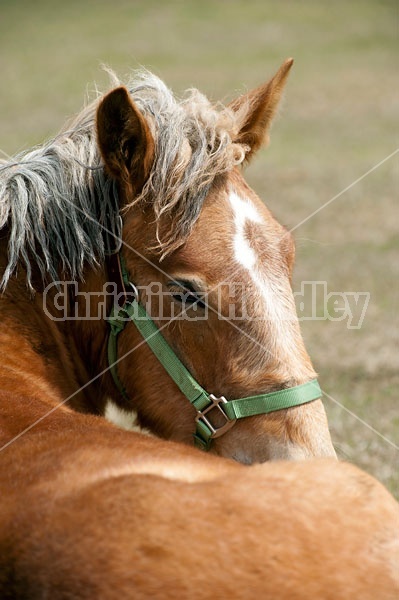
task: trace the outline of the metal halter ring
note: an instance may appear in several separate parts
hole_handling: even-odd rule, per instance
[[[133,300],[137,302],[138,302],[139,297],[139,293],[137,288],[130,280],[126,285],[126,295],[130,303]],[[133,299],[131,299],[131,295],[133,295]]]

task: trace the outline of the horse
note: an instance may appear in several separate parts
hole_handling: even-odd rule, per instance
[[[399,547],[395,529],[399,519],[398,504],[381,484],[353,466],[336,461],[314,371],[300,334],[291,287],[294,247],[290,233],[278,223],[243,178],[241,168],[266,141],[292,61],[288,59],[270,81],[224,106],[214,105],[194,89],[179,102],[159,79],[146,71],[124,86],[117,80],[112,90],[85,108],[55,139],[0,165],[1,286],[0,445],[0,596],[6,598],[166,598],[170,597],[301,598],[395,598],[399,590],[397,567]]]
[[[160,79],[145,71],[124,86],[120,86],[87,107],[53,140],[2,165],[0,174],[2,287],[1,306],[3,324],[0,343],[7,356],[0,382],[14,394],[45,398],[49,410],[64,403],[81,412],[98,414],[128,429],[141,428],[165,439],[205,445],[210,452],[248,463],[277,459],[335,455],[315,374],[301,336],[290,282],[294,259],[294,243],[289,231],[278,223],[243,178],[241,168],[265,142],[292,63],[288,60],[270,81],[223,107],[211,104],[200,92],[191,91],[178,101]],[[189,401],[127,316],[113,315],[126,325],[117,337],[112,335],[112,305],[132,297],[133,291],[169,347],[202,389],[205,407]],[[223,399],[240,399],[267,394],[309,395],[301,386],[314,385],[311,401],[284,405],[276,398],[279,410],[236,419],[222,408]],[[217,400],[207,406],[210,395]],[[142,315],[133,321],[139,326]]]

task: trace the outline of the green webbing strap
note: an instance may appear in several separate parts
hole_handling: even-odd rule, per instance
[[[223,407],[227,415],[231,419],[237,419],[262,414],[266,414],[275,411],[300,405],[320,398],[322,394],[320,387],[316,379],[311,381],[291,388],[280,390],[275,392],[228,401]]]
[[[108,343],[108,359],[112,376],[120,392],[127,398],[126,392],[119,379],[116,368],[117,356],[117,337],[129,320],[133,321],[143,338],[181,391],[196,409],[198,413],[210,408],[217,406],[225,416],[227,420],[233,422],[237,419],[268,413],[306,403],[321,398],[321,390],[316,380],[291,388],[269,393],[233,400],[215,404],[210,394],[202,388],[172,350],[144,308],[135,300],[131,302],[126,302],[123,308],[118,311],[113,310],[109,318],[111,330]],[[205,449],[208,449],[212,439],[215,435],[215,430],[208,425],[205,416],[198,415],[196,423],[195,443]]]
[[[127,399],[127,393],[118,376],[117,369],[117,337],[129,321],[133,321],[143,338],[181,391],[199,412],[210,404],[209,395],[192,376],[170,347],[144,308],[136,301],[125,303],[124,307],[118,311],[112,310],[109,320],[111,330],[108,341],[108,358],[109,368],[115,384],[122,395]],[[197,421],[197,428],[195,438],[196,444],[204,449],[209,448],[212,435],[211,429],[204,423]]]
[[[155,324],[148,315],[144,307],[137,302],[134,302],[134,309],[130,317],[134,323],[144,339],[160,362],[181,391],[194,406],[198,410],[204,409],[209,403],[209,395],[193,377],[176,355],[168,344]]]
[[[128,399],[127,393],[119,378],[117,371],[117,335],[123,330],[130,318],[130,309],[134,308],[132,304],[128,303],[116,313],[114,306],[108,319],[110,326],[110,333],[108,339],[107,353],[109,368],[115,384],[118,389],[124,398]]]

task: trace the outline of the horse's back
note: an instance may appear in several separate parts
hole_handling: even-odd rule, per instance
[[[0,580],[0,596],[18,598],[134,598],[208,598],[213,597],[294,599],[299,598],[346,598],[395,599],[398,593],[399,542],[395,528],[399,523],[399,507],[388,492],[372,478],[350,465],[324,460],[296,463],[275,462],[247,468],[174,444],[116,430],[92,420],[86,429],[84,415],[79,426],[74,415],[75,431],[45,432],[26,437],[8,459],[3,455],[2,488],[7,492],[2,501],[1,565],[7,565]]]

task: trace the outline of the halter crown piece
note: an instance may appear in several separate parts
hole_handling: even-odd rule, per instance
[[[300,405],[321,398],[322,392],[316,379],[301,385],[273,392],[238,399],[228,400],[223,396],[217,397],[205,390],[195,379],[172,350],[144,308],[139,302],[137,290],[130,280],[122,258],[118,253],[107,257],[109,273],[120,277],[119,285],[123,291],[124,304],[121,309],[117,304],[113,307],[109,317],[110,331],[108,341],[108,358],[109,368],[116,386],[122,395],[128,400],[128,395],[117,374],[117,340],[119,334],[131,320],[132,321],[152,351],[183,394],[196,409],[196,430],[194,436],[195,445],[207,451],[213,439],[222,435],[232,427],[238,419],[272,412]],[[224,425],[216,427],[211,421],[209,413],[216,408],[225,420]]]

